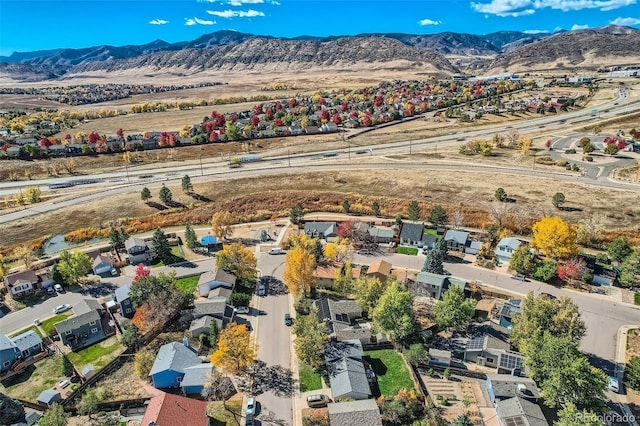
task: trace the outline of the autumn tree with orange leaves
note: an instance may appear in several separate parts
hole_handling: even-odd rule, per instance
[[[531,242],[531,246],[540,251],[545,255],[555,260],[566,259],[578,254],[579,249],[576,243],[577,239],[577,232],[575,228],[563,221],[563,219],[557,216],[546,216],[532,226],[533,238]]]
[[[254,362],[256,358],[256,346],[250,342],[250,333],[245,324],[230,323],[226,328],[221,331],[218,340],[218,347],[211,357],[212,364],[226,372],[232,374],[241,374],[246,370],[247,366]]]
[[[298,299],[308,293],[314,282],[314,278],[313,274],[316,266],[316,260],[314,255],[304,245],[296,245],[293,249],[289,250],[286,256],[285,261],[284,282],[290,292]]]

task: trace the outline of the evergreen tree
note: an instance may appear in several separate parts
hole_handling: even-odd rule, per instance
[[[143,187],[141,191],[141,199],[145,202],[152,198],[151,192],[150,191],[147,187]]]
[[[436,243],[433,249],[428,251],[426,257],[422,270],[424,272],[428,272],[443,275],[444,271],[443,263],[447,252],[445,242],[444,244],[444,239],[439,239]]]
[[[152,239],[151,245],[153,246],[151,251],[154,258],[163,261],[169,260],[172,256],[171,249],[168,239],[162,230],[159,227],[154,233]]]
[[[421,211],[421,209],[417,200],[411,200],[408,207],[408,216],[409,220],[414,221],[416,221],[420,219]]]
[[[163,184],[159,192],[159,198],[162,202],[166,204],[172,202],[172,194],[170,190]]]
[[[293,224],[299,224],[301,221],[304,215],[304,209],[302,205],[303,204],[298,204],[291,208],[290,213],[290,219]]]
[[[189,193],[193,191],[193,185],[192,185],[190,177],[188,175],[184,175],[181,182],[183,192]]]
[[[377,217],[380,216],[380,207],[378,203],[379,202],[374,201],[371,207],[373,215]]]
[[[111,227],[109,235],[109,239],[111,247],[115,250],[116,250],[124,245],[124,241],[123,236],[115,227]]]
[[[189,249],[193,249],[194,248],[198,245],[196,233],[195,232],[189,223],[187,223],[185,227],[185,238],[186,244]]]
[[[431,210],[430,215],[430,219],[429,219],[431,223],[437,226],[445,224],[448,220],[448,216],[446,211],[441,205],[435,205]]]
[[[65,377],[70,377],[74,376],[75,372],[73,365],[66,355],[62,355],[63,365],[63,372],[62,372]]]

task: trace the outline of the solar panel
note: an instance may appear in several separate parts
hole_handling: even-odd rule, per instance
[[[523,369],[523,361],[522,357],[517,355],[506,353],[501,353],[499,360],[499,367],[512,370],[517,369]]]
[[[516,417],[512,417],[505,420],[505,425],[508,426],[526,426],[527,424],[524,419],[520,416]]]
[[[467,342],[466,349],[469,350],[480,350],[483,348],[484,344],[484,336],[480,336],[480,337],[473,338],[473,339]]]

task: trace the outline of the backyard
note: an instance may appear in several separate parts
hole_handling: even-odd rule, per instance
[[[315,390],[322,388],[322,380],[321,375],[315,372],[313,368],[301,362],[299,366],[300,391],[303,392]]]
[[[78,371],[80,371],[85,367],[91,365],[97,370],[103,367],[118,356],[124,349],[115,335],[103,341],[95,344],[89,347],[76,352],[70,353],[68,357]]]
[[[414,382],[401,355],[397,351],[390,349],[382,350],[368,351],[364,352],[363,360],[371,366],[377,378],[378,389],[372,388],[372,391],[375,397],[382,395],[387,396],[394,396],[401,388],[414,389]]]
[[[184,254],[180,246],[171,246],[171,256],[165,261],[160,261],[151,263],[151,267],[157,267],[175,264],[175,263],[179,263],[185,261]]]
[[[200,276],[196,274],[195,276],[185,277],[177,279],[175,283],[177,288],[186,294],[190,294],[194,293],[198,283]]]
[[[240,424],[240,414],[242,411],[242,398],[241,394],[237,394],[224,403],[221,401],[213,401],[208,404],[207,413],[211,419],[211,426],[236,426]]]
[[[58,314],[41,322],[40,328],[44,331],[46,335],[50,335],[51,332],[54,328],[55,324],[64,320],[68,318],[72,314],[68,312],[66,313]]]
[[[418,254],[418,249],[413,247],[405,247],[401,246],[396,248],[396,253],[408,255],[414,255],[414,256]]]
[[[24,372],[5,381],[0,384],[0,392],[4,393],[14,398],[22,399],[35,402],[40,393],[45,390],[53,387],[63,376],[62,356],[57,354],[40,361],[28,367]]]

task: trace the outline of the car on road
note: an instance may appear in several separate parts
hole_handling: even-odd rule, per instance
[[[330,401],[330,400],[327,395],[321,394],[315,394],[307,396],[307,403],[310,408],[320,408],[327,407],[327,406]]]
[[[284,322],[286,326],[290,326],[293,324],[293,320],[289,313],[285,313],[284,318]]]
[[[268,252],[269,255],[280,255],[286,253],[280,248],[270,248]]]
[[[556,296],[553,295],[548,293],[542,292],[538,295],[541,297],[545,297],[551,299],[556,299]]]
[[[608,385],[608,389],[616,393],[618,393],[620,388],[619,387],[619,382],[618,378],[611,376],[610,375]]]
[[[237,314],[247,314],[250,312],[250,308],[247,306],[239,306],[234,309]]]
[[[360,249],[356,251],[357,254],[364,255],[370,255],[372,254],[371,250],[367,249]]]
[[[256,407],[256,401],[254,397],[249,397],[247,401],[247,405],[246,414],[247,417],[251,417],[255,415]]]
[[[63,304],[58,306],[53,309],[54,314],[59,314],[67,311],[71,309],[71,305],[69,304]]]
[[[254,421],[253,416],[246,416],[245,419],[245,426],[253,426],[257,424]]]
[[[266,294],[266,289],[265,285],[261,284],[258,287],[257,291],[257,295],[260,296],[265,296]]]
[[[525,275],[521,274],[513,274],[515,275],[511,275],[511,278],[516,280],[525,282],[526,280],[526,279]]]
[[[41,323],[39,319],[37,317],[36,319],[34,319],[33,323],[35,324],[33,325],[40,326]]]

